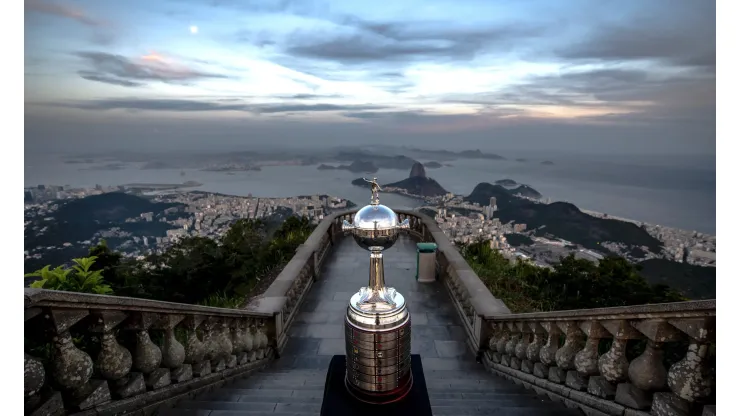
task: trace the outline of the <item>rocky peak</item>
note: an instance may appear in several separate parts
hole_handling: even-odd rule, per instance
[[[426,173],[423,164],[419,163],[420,162],[415,162],[412,167],[411,170],[409,177],[411,178],[416,177],[426,178]]]

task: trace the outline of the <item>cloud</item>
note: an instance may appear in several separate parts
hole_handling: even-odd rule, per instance
[[[578,41],[556,48],[555,55],[560,58],[572,61],[611,61],[628,62],[645,60],[654,61],[666,66],[694,67],[713,72],[716,65],[716,10],[714,2],[693,2],[667,1],[662,4],[652,2],[651,7],[639,7],[629,18],[619,22],[595,22],[584,36],[580,36]]]
[[[144,85],[144,84],[127,80],[114,78],[99,74],[94,72],[88,71],[78,71],[78,74],[84,79],[121,86],[130,87],[139,87]]]
[[[124,86],[137,87],[143,85],[143,81],[155,81],[167,83],[185,83],[202,79],[215,78],[227,78],[227,76],[198,71],[174,62],[167,58],[157,54],[146,55],[135,61],[120,55],[116,55],[103,52],[80,52],[75,54],[84,60],[91,68],[87,70],[79,71],[78,74],[82,77],[89,80]]]
[[[236,111],[243,111],[258,114],[301,113],[343,111],[357,111],[382,109],[387,107],[369,105],[305,104],[295,103],[283,104],[247,103],[234,100],[221,99],[215,102],[199,100],[173,99],[144,99],[131,98],[127,99],[107,99],[46,103],[46,105],[87,110],[139,110],[185,112]],[[230,104],[221,104],[225,102]]]
[[[473,59],[479,52],[494,50],[504,52],[512,50],[519,41],[536,36],[540,33],[540,28],[523,24],[496,25],[479,28],[473,27],[460,27],[448,22],[400,23],[373,23],[349,17],[344,23],[353,29],[351,34],[343,33],[310,32],[298,31],[289,38],[285,52],[291,55],[307,58],[334,61],[343,64],[360,64],[389,61],[408,61],[429,60],[440,61]]]
[[[41,0],[25,0],[25,10],[31,12],[40,13],[65,18],[77,21],[83,24],[91,26],[101,26],[106,25],[104,21],[89,16],[83,11],[58,3],[49,2]]]

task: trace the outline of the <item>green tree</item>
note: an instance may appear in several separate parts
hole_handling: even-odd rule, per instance
[[[97,258],[94,256],[90,257],[73,259],[74,265],[70,268],[63,268],[61,265],[53,269],[48,265],[37,271],[32,273],[26,274],[25,277],[40,277],[41,279],[36,281],[31,284],[31,288],[40,288],[54,290],[101,294],[113,294],[112,288],[104,281],[101,270],[91,270]]]

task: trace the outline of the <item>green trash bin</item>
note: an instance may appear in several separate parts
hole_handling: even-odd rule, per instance
[[[434,243],[417,243],[417,265],[416,280],[419,282],[433,282],[436,278],[436,257],[437,245]]]

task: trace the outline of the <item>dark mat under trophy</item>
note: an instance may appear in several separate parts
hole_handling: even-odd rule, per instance
[[[402,399],[396,402],[378,405],[370,404],[360,401],[350,394],[345,386],[346,360],[345,355],[335,355],[331,360],[327,374],[321,412],[321,416],[376,416],[380,415],[385,416],[432,416],[432,412],[423,371],[420,355],[411,354],[411,370],[413,377],[413,385],[408,394]]]

